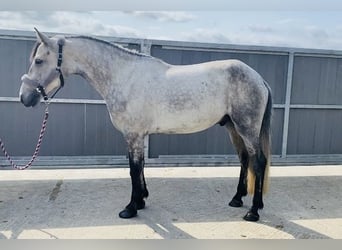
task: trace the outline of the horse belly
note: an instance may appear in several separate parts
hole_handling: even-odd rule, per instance
[[[153,133],[180,134],[194,133],[197,132],[202,131],[214,125],[223,117],[225,113],[223,108],[213,110],[208,107],[204,110],[188,110],[180,112],[166,112],[159,115],[157,119],[154,120],[154,123],[150,132]]]

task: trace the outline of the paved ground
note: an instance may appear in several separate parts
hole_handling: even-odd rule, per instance
[[[138,217],[128,220],[120,219],[117,214],[126,204],[130,195],[130,183],[128,169],[89,169],[67,170],[30,170],[22,171],[0,170],[0,238],[23,239],[87,238],[96,239],[138,239],[142,238],[155,239],[195,238],[210,239],[247,239],[254,238],[271,239],[342,238],[342,166],[289,167],[272,167],[270,193],[264,198],[265,209],[260,212],[261,220],[257,223],[246,222],[241,219],[251,204],[251,197],[245,199],[245,205],[241,208],[232,208],[227,205],[234,193],[237,185],[238,168],[228,167],[146,168],[146,174],[150,196],[147,201],[147,208],[139,212]]]

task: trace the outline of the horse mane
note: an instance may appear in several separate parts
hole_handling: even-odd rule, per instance
[[[69,38],[84,39],[89,40],[101,43],[112,47],[119,50],[120,51],[130,55],[133,55],[141,57],[151,57],[151,56],[138,52],[138,51],[126,48],[121,45],[111,42],[93,37],[81,35],[79,36],[69,36],[65,38]]]
[[[121,45],[104,40],[88,36],[85,36],[82,35],[78,36],[69,36],[65,38],[69,38],[84,39],[89,40],[101,43],[112,47],[118,50],[127,54],[136,56],[140,57],[151,58],[151,56],[138,52],[138,51],[126,48]],[[30,61],[32,64],[32,61],[36,54],[39,46],[41,45],[41,42],[36,41],[30,55]]]

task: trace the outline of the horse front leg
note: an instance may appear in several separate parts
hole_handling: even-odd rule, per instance
[[[143,136],[134,135],[130,135],[126,137],[126,139],[128,144],[130,173],[132,186],[131,200],[124,210],[119,213],[119,218],[131,218],[137,216],[137,210],[143,209],[145,207],[145,203],[144,198],[148,198],[148,191],[146,185],[144,174],[144,150],[143,146],[144,138]]]

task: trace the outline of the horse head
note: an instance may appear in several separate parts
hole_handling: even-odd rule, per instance
[[[21,78],[22,82],[19,94],[20,101],[27,107],[32,107],[39,103],[42,98],[47,99],[49,94],[55,90],[59,90],[63,85],[63,76],[61,67],[62,61],[62,49],[65,42],[65,38],[61,36],[50,38],[35,29],[37,37],[37,42],[31,53],[30,62],[31,63],[27,74],[24,74]]]

